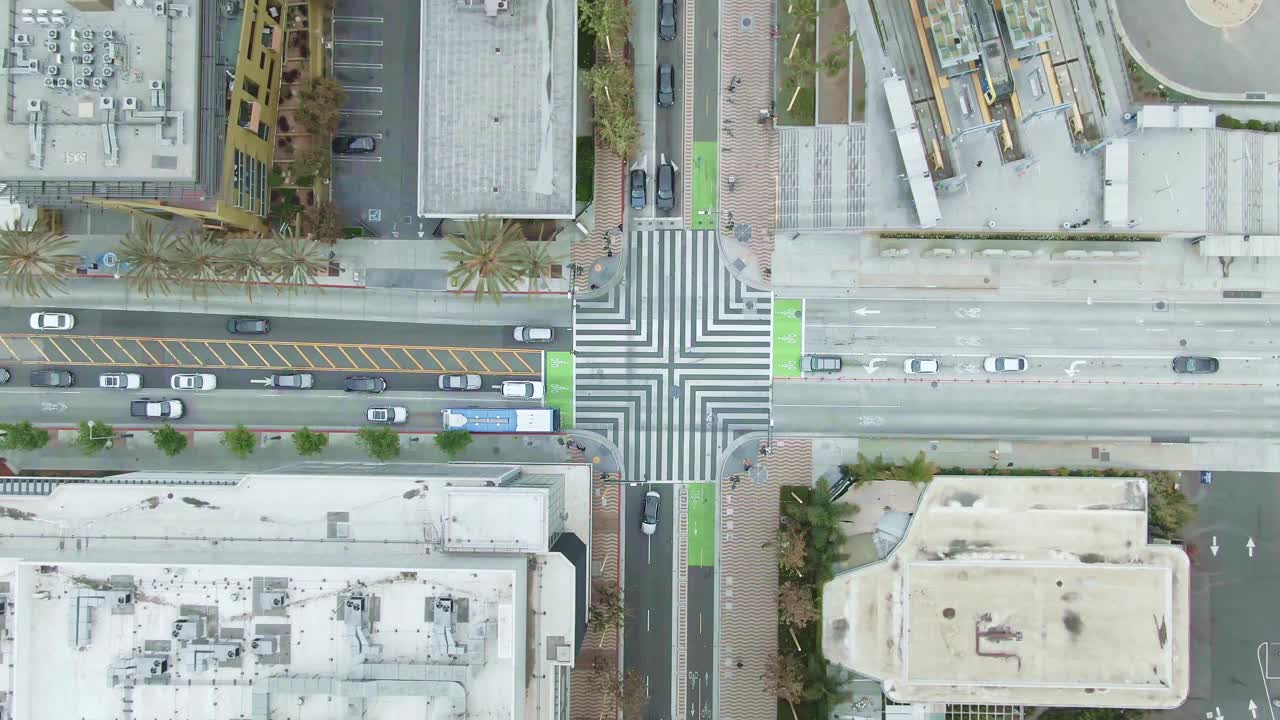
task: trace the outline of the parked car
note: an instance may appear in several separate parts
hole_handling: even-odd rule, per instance
[[[801,369],[805,372],[839,372],[842,368],[842,359],[838,356],[806,354],[802,356],[801,363]]]
[[[333,153],[347,155],[373,153],[376,149],[376,139],[371,136],[360,135],[362,136],[337,136],[332,140],[331,149]]]
[[[676,0],[660,0],[659,9],[659,36],[662,40],[669,41],[674,40],[676,33],[677,25]]]
[[[670,107],[674,105],[674,91],[675,77],[673,64],[660,64],[657,69],[657,105],[660,107]]]
[[[288,374],[273,374],[269,376],[268,387],[278,389],[309,389],[313,387],[314,383],[314,376],[309,373],[292,373]]]
[[[10,381],[11,377],[10,372],[4,368],[0,368],[0,384],[6,384]]]
[[[449,391],[471,391],[480,389],[482,384],[481,376],[473,374],[445,374],[440,376],[438,381],[439,389]]]
[[[1203,484],[1211,484],[1213,479],[1213,471],[1200,471],[1200,482]]]
[[[513,334],[514,339],[518,342],[529,343],[544,343],[551,342],[554,338],[554,333],[553,329],[549,327],[531,326],[519,326],[514,329]]]
[[[641,529],[643,534],[652,535],[656,532],[658,523],[661,498],[660,493],[654,490],[650,490],[645,495],[641,511]]]
[[[639,210],[644,208],[647,204],[647,174],[643,169],[638,168],[631,170],[629,183],[630,191],[630,202],[632,209]]]
[[[205,373],[184,373],[182,374],[176,374],[171,377],[171,389],[176,390],[207,391],[216,389],[217,385],[216,378],[213,374]]]
[[[344,392],[380,393],[386,390],[387,386],[385,379],[379,376],[347,376],[344,381]]]
[[[674,208],[674,195],[675,173],[674,166],[667,162],[659,165],[657,172],[656,195],[656,209],[661,210],[670,210]]]
[[[939,361],[933,358],[911,358],[904,361],[903,372],[908,375],[921,374],[934,374],[938,372],[940,367]]]
[[[985,371],[992,373],[1012,373],[1025,371],[1028,367],[1028,362],[1026,358],[1022,356],[990,356],[984,359],[983,367]]]
[[[1218,359],[1211,357],[1187,356],[1178,356],[1173,359],[1172,368],[1174,372],[1186,374],[1213,374],[1219,370],[1220,364]]]
[[[107,389],[134,390],[142,387],[142,376],[137,373],[104,373],[99,376],[98,383],[99,388]]]
[[[75,319],[72,314],[63,312],[35,312],[30,317],[30,329],[44,331],[62,331],[74,329]]]
[[[261,318],[254,318],[243,317],[239,318],[232,318],[228,320],[226,325],[228,332],[235,334],[266,334],[270,332],[271,324],[269,320]]]
[[[75,376],[71,371],[61,370],[39,370],[31,373],[29,379],[30,386],[35,387],[69,387],[75,385]]]
[[[130,413],[132,417],[151,419],[178,419],[184,415],[185,407],[183,401],[163,399],[159,400],[143,399],[130,402]]]
[[[408,416],[407,408],[400,406],[389,406],[387,407],[370,407],[367,411],[366,417],[369,422],[381,424],[402,424],[407,422]]]
[[[544,386],[542,382],[532,381],[504,381],[501,386],[501,390],[503,397],[521,399],[542,399],[544,396]]]

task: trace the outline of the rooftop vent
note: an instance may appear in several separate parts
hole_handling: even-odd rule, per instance
[[[149,84],[149,88],[153,91],[162,90],[164,89],[164,85],[163,81],[157,80],[152,80]]]
[[[138,101],[137,97],[133,97],[123,97],[121,106],[123,110],[129,110],[134,111],[139,109]],[[107,69],[103,69],[105,74]]]
[[[32,40],[31,35],[24,33],[16,33],[14,36],[14,43],[21,46],[32,45]]]
[[[33,98],[27,100],[27,112],[41,112],[43,108],[43,100]]]
[[[81,36],[84,40],[93,40],[95,36],[94,30],[86,28],[86,29],[82,31]]]
[[[59,30],[55,29],[49,29],[47,32],[47,38],[50,40],[58,40],[60,35]]]
[[[153,6],[154,15],[162,17],[167,14],[167,4],[164,2],[155,2]]]
[[[102,38],[105,40],[113,40],[114,36],[113,30],[110,28],[104,28],[101,32]]]
[[[253,639],[250,644],[251,653],[258,656],[275,654],[276,650],[276,640],[274,637],[260,636]]]

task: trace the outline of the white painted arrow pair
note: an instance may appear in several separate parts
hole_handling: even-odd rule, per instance
[[[1252,537],[1249,537],[1245,545],[1248,555],[1250,558],[1254,557],[1254,551],[1256,547],[1256,543]],[[1216,534],[1211,539],[1210,550],[1213,556],[1217,557],[1220,548]]]

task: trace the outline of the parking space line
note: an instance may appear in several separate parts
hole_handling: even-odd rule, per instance
[[[340,156],[334,158],[334,160],[346,162],[380,163],[382,162],[382,156]]]
[[[356,86],[344,85],[343,87],[347,92],[366,93],[382,93],[384,89],[380,86]]]
[[[344,62],[343,62],[335,62],[332,67],[336,68],[359,69],[380,70],[385,66],[381,63]]]
[[[350,109],[344,109],[340,111],[340,115],[367,116],[382,116],[383,114],[382,110]]]
[[[216,351],[212,346],[210,342],[204,341],[203,343],[205,346],[219,363],[222,366],[227,366],[227,364]]]
[[[333,21],[364,23],[384,23],[384,18],[376,16],[345,16],[333,15]]]
[[[379,47],[384,45],[383,41],[379,40],[347,39],[335,39],[332,41],[334,45],[351,45],[358,46]]]

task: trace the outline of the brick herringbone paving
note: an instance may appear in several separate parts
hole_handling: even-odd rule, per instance
[[[768,470],[768,481],[758,482],[745,478],[735,485],[727,480],[721,483],[720,619],[721,645],[719,654],[720,696],[719,717],[729,720],[776,720],[776,701],[764,689],[762,678],[768,663],[777,653],[777,566],[766,544],[773,538],[779,523],[779,488],[784,485],[807,485],[811,482],[812,447],[808,440],[780,440],[774,442],[772,454],[757,461]]]
[[[592,661],[598,658],[610,660],[617,666],[619,662],[619,633],[613,628],[597,631],[588,627],[582,651],[577,658],[570,679],[570,717],[574,720],[588,720],[615,719],[619,713],[615,704],[597,692],[591,678]],[[620,489],[617,476],[613,475],[602,481],[598,479],[593,481],[591,563],[593,575],[600,568],[600,574],[593,577],[593,584],[615,584],[619,583],[620,557],[619,531]],[[581,451],[570,449],[568,454],[576,461],[584,461]]]
[[[615,252],[620,252],[624,245],[614,231],[623,220],[622,195],[622,180],[623,164],[621,159],[597,143],[594,176],[594,224],[588,237],[574,243],[571,249],[571,261],[580,267],[588,268],[606,255],[607,243],[611,242]],[[590,274],[582,271],[575,279],[575,290],[586,291],[590,285]]]
[[[752,228],[751,247],[760,271],[767,282],[773,252],[776,215],[778,163],[777,136],[771,123],[757,123],[761,110],[767,111],[774,97],[773,80],[774,41],[770,32],[774,19],[773,0],[723,0],[721,15],[721,82],[726,88],[735,77],[742,79],[734,91],[723,95],[721,107],[722,119],[720,177],[735,176],[737,189],[720,193],[722,211],[732,212],[735,224],[749,223]]]

